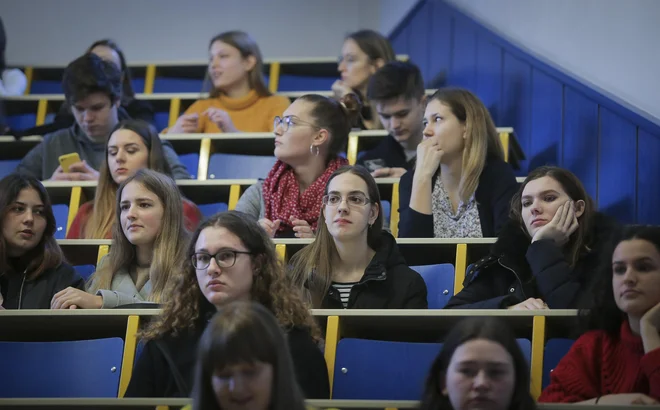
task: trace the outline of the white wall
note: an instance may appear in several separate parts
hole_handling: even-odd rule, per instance
[[[590,83],[603,90],[660,120],[660,12],[660,1],[655,0],[446,0],[510,40],[583,81]]]
[[[63,65],[80,55],[93,41],[107,37],[114,38],[124,50],[129,62],[160,61],[185,61],[206,59],[208,42],[213,35],[226,30],[241,29],[249,32],[256,38],[265,57],[325,57],[338,56],[343,38],[347,33],[363,28],[380,29],[380,0],[115,0],[0,0],[0,13],[6,28],[8,40],[7,59],[10,64]]]

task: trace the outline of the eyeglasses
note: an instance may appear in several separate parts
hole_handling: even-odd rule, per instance
[[[251,254],[251,252],[238,251],[234,250],[222,250],[214,255],[204,252],[194,253],[191,259],[193,267],[198,270],[205,269],[209,267],[212,259],[214,259],[220,268],[228,268],[234,266],[238,254]]]
[[[365,206],[372,201],[363,194],[359,193],[354,194],[350,194],[346,197],[346,201],[348,206],[357,207]],[[340,205],[343,199],[342,195],[333,194],[330,194],[323,196],[322,201],[323,205],[331,206],[332,207],[336,207]]]
[[[322,128],[311,123],[303,121],[294,116],[288,116],[282,117],[276,116],[274,119],[274,129],[277,129],[278,126],[282,126],[283,132],[287,132],[291,125],[307,125],[316,129]]]

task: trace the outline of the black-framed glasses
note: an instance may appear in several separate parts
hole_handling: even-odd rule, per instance
[[[220,268],[228,268],[234,266],[238,254],[252,254],[250,252],[231,250],[225,250],[217,252],[216,254],[212,255],[206,252],[202,252],[194,253],[191,259],[192,264],[194,268],[199,270],[209,268],[212,259],[214,259]]]
[[[291,125],[307,125],[316,129],[322,128],[315,125],[309,122],[304,121],[294,116],[283,116],[285,117],[276,116],[274,119],[274,130],[281,125],[283,132],[287,132]]]
[[[346,201],[348,206],[355,207],[360,207],[369,204],[371,200],[361,193],[352,193],[346,196]],[[330,194],[323,196],[322,201],[323,205],[331,206],[336,207],[340,205],[343,199],[342,195],[334,194]]]

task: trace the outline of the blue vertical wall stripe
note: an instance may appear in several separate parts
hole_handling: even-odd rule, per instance
[[[500,104],[502,97],[503,62],[502,55],[502,48],[487,40],[479,37],[476,47],[476,85],[474,92],[478,95],[490,112],[493,119],[496,124],[500,123]]]
[[[533,69],[532,73],[530,149],[526,154],[529,160],[529,169],[544,165],[557,165],[562,163],[562,156],[563,116],[563,84],[539,70]]]
[[[411,22],[411,29],[408,40],[408,53],[409,57],[413,63],[417,64],[421,71],[424,79],[430,78],[429,69],[430,52],[429,43],[432,41],[427,32],[432,25],[432,4],[426,1],[422,6],[418,8]]]
[[[476,84],[476,35],[473,29],[460,24],[454,18],[454,33],[452,39],[453,59],[448,79],[448,83],[455,86],[464,87],[468,89],[474,89]]]
[[[636,220],[651,224],[660,225],[660,160],[659,156],[660,150],[660,134],[654,135],[639,127],[638,131],[637,164],[637,209]]]
[[[447,75],[450,68],[452,48],[452,25],[451,18],[445,3],[440,2],[436,2],[432,4],[431,16],[432,16],[430,31],[429,50],[429,59],[428,72],[424,79],[427,84],[440,74]]]
[[[516,136],[525,153],[529,153],[531,144],[530,138],[531,132],[530,122],[531,116],[531,66],[527,63],[505,52],[503,58],[503,78],[502,99],[500,107],[500,111],[499,124],[505,124],[514,128]],[[527,154],[527,159],[520,162],[520,174],[524,175],[528,173],[528,164],[530,156]]]

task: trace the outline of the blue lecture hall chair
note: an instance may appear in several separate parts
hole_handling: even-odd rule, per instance
[[[191,153],[178,156],[180,161],[186,168],[191,175],[193,179],[196,179],[198,170],[199,160],[200,157],[198,153]]]
[[[427,299],[429,309],[442,309],[448,302],[454,293],[454,287],[455,267],[451,264],[441,264],[417,266],[411,266],[411,268],[419,273],[425,281],[427,288]]]
[[[22,130],[34,127],[36,124],[36,112],[34,113],[29,113],[9,115],[6,118],[7,125],[13,130]]]
[[[316,90],[330,90],[333,83],[337,80],[338,76],[334,77],[324,77],[312,76],[292,75],[283,74],[279,76],[278,91],[281,92],[304,91],[312,92]]]
[[[208,175],[209,179],[253,179],[266,178],[276,161],[276,157],[272,156],[245,155],[231,154],[223,154],[220,153],[211,155],[208,168]]]
[[[383,216],[384,227],[389,227],[391,212],[391,205],[390,201],[382,200],[381,199],[381,203]]]
[[[547,339],[544,350],[543,363],[543,374],[542,387],[545,388],[550,382],[550,374],[558,364],[561,359],[566,355],[572,346],[575,340],[564,338]]]
[[[143,93],[145,86],[145,77],[139,78],[132,77],[131,81],[133,89],[136,94]]]
[[[203,85],[203,78],[199,79],[170,77],[162,77],[156,76],[154,80],[154,84],[153,93],[197,93],[201,92]]]
[[[12,173],[16,168],[20,162],[20,160],[0,160],[0,179]]]
[[[208,218],[213,215],[219,212],[223,212],[228,210],[228,204],[226,203],[219,202],[217,203],[201,204],[197,204],[198,207],[204,218]]]
[[[62,87],[61,80],[33,80],[30,89],[30,94],[64,94]]]
[[[65,239],[66,235],[66,230],[67,226],[69,209],[68,205],[61,204],[57,204],[52,206],[56,222],[56,230],[54,235],[55,239]]]
[[[86,281],[88,280],[95,271],[96,270],[96,266],[94,265],[89,264],[85,265],[81,265],[73,266],[76,272]]]
[[[169,122],[169,115],[170,117],[169,111],[164,111],[160,112],[156,111],[154,114],[154,118],[155,126],[158,132],[162,131],[166,128],[168,128]]]
[[[12,377],[3,377],[3,381],[0,385],[0,398],[42,398],[65,397],[75,398],[86,397],[99,397],[110,398],[117,397],[121,370],[124,343],[121,337],[89,340],[57,342],[0,342],[0,357],[2,357],[2,373]]]

